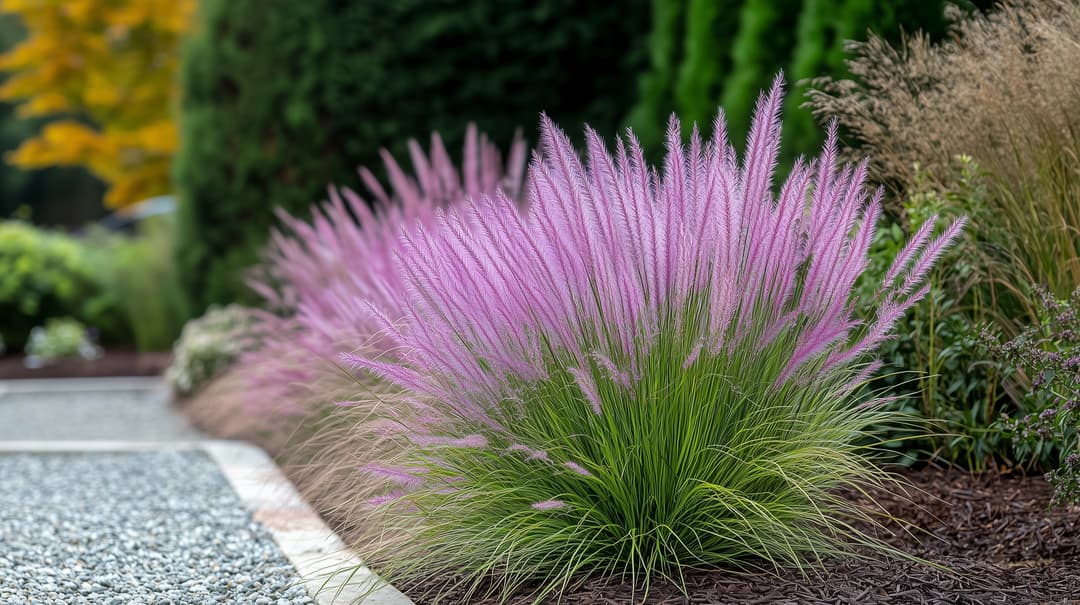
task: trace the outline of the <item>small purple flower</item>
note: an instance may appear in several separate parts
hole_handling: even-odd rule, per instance
[[[406,488],[416,488],[423,484],[423,479],[410,469],[398,468],[377,464],[369,464],[362,467],[360,470],[374,477],[388,481]]]
[[[513,444],[508,449],[508,451],[515,452],[521,452],[526,454],[528,459],[533,460],[549,461],[549,456],[547,452],[542,450],[537,450],[521,444]]]
[[[461,438],[454,438],[420,434],[416,434],[411,437],[412,442],[422,447],[433,446],[441,446],[463,448],[484,448],[488,446],[488,441],[484,436],[477,434],[468,435]]]
[[[565,501],[554,499],[542,501],[536,502],[531,505],[532,508],[539,511],[544,511],[562,509],[566,507]]]
[[[392,503],[400,499],[404,496],[404,492],[400,491],[394,491],[367,499],[367,504],[372,507],[377,507]]]
[[[563,463],[564,467],[580,475],[587,477],[593,477],[592,473],[578,463],[572,461],[568,461]]]

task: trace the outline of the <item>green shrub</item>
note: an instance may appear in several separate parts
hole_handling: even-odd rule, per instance
[[[86,327],[77,320],[70,318],[54,318],[46,321],[44,326],[37,326],[31,329],[29,339],[25,348],[27,366],[33,368],[48,364],[60,359],[77,357],[85,359],[93,359],[101,355],[101,351],[94,343]]]
[[[174,217],[161,217],[141,221],[135,236],[119,236],[112,238],[101,268],[107,281],[110,294],[116,298],[136,348],[141,351],[167,351],[179,335],[188,316],[188,300],[182,288],[175,255]]]
[[[201,33],[188,46],[183,70],[182,143],[176,166],[177,185],[182,195],[182,233],[179,252],[187,289],[199,307],[236,298],[243,288],[241,270],[253,262],[273,223],[274,206],[299,214],[323,197],[327,183],[354,183],[356,165],[377,165],[380,146],[401,154],[408,137],[424,137],[437,129],[451,149],[460,149],[466,123],[472,120],[497,143],[509,143],[517,126],[533,127],[541,110],[575,128],[585,120],[606,134],[614,131],[624,113],[622,103],[631,96],[645,55],[637,42],[648,29],[648,0],[613,3],[578,3],[571,0],[441,1],[408,0],[390,3],[272,0],[207,0],[201,3]]]
[[[62,233],[47,231],[19,221],[0,222],[0,334],[12,347],[22,347],[34,326],[42,325],[47,319],[68,316],[78,318],[101,331],[106,338],[115,335],[120,328],[116,309],[101,297],[103,289],[82,243]]]
[[[189,321],[183,328],[181,336],[173,348],[173,361],[166,373],[166,379],[177,394],[191,395],[233,363],[241,354],[254,348],[258,341],[252,333],[255,317],[251,310],[237,305],[230,305],[223,308],[211,307],[202,317]]]
[[[175,261],[172,218],[157,218],[141,222],[137,235],[128,236],[91,229],[88,235],[78,238],[15,221],[0,222],[0,334],[11,347],[22,347],[32,327],[42,325],[48,318],[71,317],[93,330],[102,345],[136,346],[141,351],[167,350],[179,334],[187,315],[186,298],[181,289]]]
[[[1042,404],[1036,411],[1014,419],[1004,415],[1001,427],[1011,433],[1019,454],[1027,456],[1031,462],[1039,462],[1048,455],[1054,464],[1041,466],[1052,469],[1046,476],[1055,489],[1054,504],[1080,504],[1080,286],[1066,300],[1059,300],[1047,290],[1039,290],[1037,306],[1040,310],[1040,321],[1009,342],[1002,342],[998,334],[984,334],[984,342],[995,357],[1032,376],[1032,391],[1028,397]]]
[[[1000,386],[1002,375],[998,365],[986,361],[977,341],[978,324],[970,318],[974,311],[967,301],[956,300],[952,286],[970,277],[971,266],[959,252],[951,252],[931,275],[931,288],[926,297],[912,308],[898,324],[895,339],[883,345],[878,354],[884,365],[873,383],[891,402],[892,409],[908,414],[912,422],[891,427],[883,441],[885,446],[895,452],[900,462],[909,464],[930,459],[942,460],[976,470],[992,468],[995,462],[1012,459],[1008,437],[993,426],[1001,409],[1010,409],[1011,400]],[[901,247],[906,236],[898,223],[879,230],[872,245],[870,275],[880,275]],[[864,300],[872,300],[872,291],[863,291]]]
[[[891,433],[887,444],[907,463],[934,458],[977,471],[1022,463],[1033,468],[1049,468],[1057,451],[1045,444],[1019,449],[997,420],[1001,414],[1028,414],[1041,408],[1046,402],[1024,395],[1031,380],[994,358],[988,359],[980,336],[987,323],[1006,327],[1005,334],[1015,334],[1012,318],[1025,312],[1013,293],[999,287],[988,269],[993,250],[978,228],[968,232],[931,275],[931,289],[925,299],[911,309],[897,327],[897,339],[884,345],[879,354],[885,365],[874,384],[894,400],[892,406],[907,412],[919,422]],[[953,189],[941,192],[919,174],[901,207],[902,219],[912,229],[918,229],[931,215],[968,216],[986,220],[985,207],[994,192],[970,157],[962,156],[953,161]],[[904,231],[898,223],[879,231],[872,246],[870,275],[880,273],[902,245]],[[873,291],[863,290],[862,299],[872,301]]]

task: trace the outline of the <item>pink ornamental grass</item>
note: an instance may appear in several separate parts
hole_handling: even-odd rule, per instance
[[[393,265],[401,231],[424,225],[433,226],[437,211],[470,197],[502,191],[510,200],[519,197],[525,164],[525,145],[520,135],[515,138],[505,164],[497,147],[472,124],[467,127],[461,172],[456,168],[438,134],[432,134],[430,149],[427,154],[414,139],[408,145],[415,176],[409,176],[386,150],[382,154],[391,187],[388,192],[367,167],[359,170],[370,199],[344,187],[329,186],[329,200],[313,209],[309,222],[278,210],[283,229],[274,231],[261,268],[250,284],[273,312],[262,314],[262,332],[268,334],[264,347],[244,360],[252,383],[249,398],[256,413],[302,414],[310,410],[316,400],[329,405],[331,393],[340,399],[340,389],[328,389],[323,402],[312,379],[326,366],[338,363],[338,354],[379,348],[378,329],[385,322],[398,320],[404,313],[398,306],[406,300],[405,285]]]
[[[362,167],[358,172],[372,199],[365,199],[350,188],[329,186],[329,201],[313,209],[311,221],[305,221],[277,209],[284,231],[274,231],[265,257],[262,277],[250,284],[272,307],[293,311],[298,322],[321,342],[345,340],[358,347],[375,331],[369,302],[393,320],[401,316],[404,284],[395,268],[393,258],[398,249],[400,231],[434,223],[437,211],[470,197],[503,192],[510,200],[519,197],[525,159],[525,145],[519,134],[511,146],[505,167],[499,150],[471,123],[466,130],[463,167],[459,174],[437,133],[433,133],[428,155],[414,139],[407,143],[416,177],[409,177],[385,149],[381,153],[391,186],[389,194],[369,169]]]
[[[439,136],[433,133],[427,154],[415,141],[408,142],[414,173],[411,177],[386,151],[383,155],[390,186],[385,189],[367,168],[359,169],[368,193],[367,200],[349,189],[330,187],[328,202],[314,208],[309,222],[279,211],[283,227],[273,235],[253,288],[263,296],[270,311],[259,316],[263,347],[245,356],[228,377],[228,384],[218,385],[219,396],[204,395],[198,407],[200,416],[213,425],[265,444],[289,463],[307,500],[341,520],[346,533],[365,502],[397,499],[399,484],[416,485],[407,466],[390,465],[400,448],[378,428],[379,407],[398,396],[395,387],[353,375],[339,366],[339,354],[380,349],[367,300],[377,301],[386,321],[396,321],[400,314],[393,305],[405,303],[404,284],[393,268],[400,232],[416,224],[433,224],[437,209],[462,202],[469,195],[491,194],[501,188],[510,199],[519,197],[525,164],[525,141],[516,136],[504,164],[498,149],[472,125],[467,128],[461,171],[453,163]],[[450,442],[459,446],[474,442],[466,436]],[[244,405],[230,405],[238,398]]]
[[[819,375],[861,359],[887,337],[898,318],[926,293],[924,282],[934,262],[963,227],[960,219],[934,238],[929,227],[919,231],[896,258],[877,294],[877,316],[866,325],[853,314],[852,288],[868,265],[867,252],[881,208],[881,191],[866,190],[866,164],[837,167],[836,125],[831,125],[823,155],[810,163],[799,159],[776,195],[773,181],[779,149],[781,80],[759,102],[742,165],[727,139],[722,113],[714,123],[714,138],[703,143],[695,127],[689,147],[683,146],[678,122],[673,119],[668,130],[668,152],[662,172],[648,166],[632,133],[612,158],[595,132],[586,132],[587,154],[584,164],[565,135],[546,116],[542,121],[542,154],[534,158],[527,184],[531,206],[526,214],[506,195],[477,197],[459,207],[437,212],[439,219],[402,236],[399,259],[405,299],[386,304],[375,298],[368,301],[387,316],[399,313],[403,322],[381,322],[388,350],[404,352],[393,362],[374,356],[348,359],[403,387],[460,406],[458,412],[482,421],[487,406],[513,395],[521,384],[548,377],[550,350],[565,354],[572,365],[566,368],[598,415],[603,411],[588,369],[596,365],[622,386],[641,378],[641,365],[667,321],[698,338],[684,362],[746,346],[761,350],[787,331],[798,331],[797,345],[779,378],[784,381],[807,369]]]
[[[350,355],[346,360],[403,389],[409,396],[391,411],[407,466],[422,482],[379,509],[385,514],[375,525],[398,540],[373,539],[365,557],[392,581],[420,593],[446,587],[431,578],[447,578],[469,594],[558,593],[590,573],[622,574],[645,588],[657,576],[678,582],[684,567],[803,566],[846,551],[845,539],[870,540],[852,529],[846,519],[864,514],[836,495],[836,488],[883,480],[862,443],[874,427],[895,419],[858,389],[872,362],[867,357],[922,294],[929,269],[963,226],[957,220],[935,237],[930,229],[919,231],[897,258],[875,295],[876,317],[864,324],[854,314],[853,286],[868,266],[867,252],[880,211],[881,192],[866,188],[866,164],[838,166],[835,125],[830,128],[822,156],[796,163],[785,182],[773,183],[780,143],[780,78],[758,103],[742,162],[727,139],[723,116],[715,121],[713,139],[704,142],[695,127],[688,146],[672,119],[663,169],[649,167],[633,133],[610,154],[597,134],[587,129],[584,161],[556,125],[543,117],[541,147],[529,168],[527,213],[502,193],[439,210],[434,222],[402,235],[397,261],[406,299],[380,312],[382,352]],[[400,321],[385,320],[400,309]]]

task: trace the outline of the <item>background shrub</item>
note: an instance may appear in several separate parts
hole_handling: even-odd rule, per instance
[[[800,79],[830,74],[846,74],[843,45],[846,40],[864,38],[868,29],[895,41],[902,31],[924,30],[933,39],[945,34],[944,0],[740,0],[729,2],[710,0],[653,0],[653,28],[648,38],[650,65],[640,82],[640,96],[628,119],[647,148],[657,148],[663,137],[662,125],[673,111],[684,120],[705,126],[720,105],[731,122],[733,140],[741,147],[750,113],[759,90],[767,85],[777,70],[784,69],[794,85],[785,107],[786,154],[792,159],[799,153],[811,153],[820,143],[820,133],[809,111],[800,107],[804,100]]]
[[[230,305],[222,308],[212,307],[200,318],[188,321],[173,348],[173,360],[165,375],[166,380],[177,394],[185,396],[193,394],[236,362],[242,353],[255,349],[258,345],[258,338],[253,329],[257,318],[252,310],[236,305]]]
[[[962,244],[948,252],[930,275],[930,289],[925,298],[911,308],[898,323],[895,338],[883,344],[877,355],[883,364],[872,383],[893,409],[910,415],[913,422],[889,427],[883,433],[884,446],[896,452],[899,462],[910,464],[931,459],[938,459],[974,470],[983,470],[1014,459],[1008,438],[994,427],[996,416],[1004,410],[1015,411],[1017,404],[1001,384],[1003,374],[998,364],[988,361],[978,341],[979,330],[988,316],[971,291],[979,282]],[[870,266],[866,276],[880,276],[903,247],[906,231],[898,224],[887,221],[878,231],[870,250]],[[916,230],[931,218],[923,213],[940,206],[928,202],[937,196],[932,194],[915,194],[905,205],[905,220]],[[873,301],[873,286],[868,283],[861,288],[860,301]]]
[[[998,359],[1032,376],[1032,392],[1027,395],[1037,406],[1035,411],[1013,418],[1006,415],[1002,417],[1002,428],[1011,433],[1019,454],[1038,461],[1049,456],[1051,463],[1040,466],[1051,469],[1046,476],[1055,489],[1054,504],[1080,503],[1080,287],[1066,300],[1058,300],[1049,291],[1039,290],[1040,321],[1009,341],[1004,343],[998,334],[984,333],[983,342]]]
[[[113,297],[122,314],[130,335],[129,339],[139,351],[164,351],[170,348],[179,335],[188,316],[188,298],[182,288],[180,276],[175,257],[175,216],[160,216],[140,221],[134,234],[94,238],[91,243],[98,249],[90,253],[92,258],[100,259],[94,273],[103,281],[107,294]]]
[[[20,350],[26,342],[32,327],[44,324],[47,319],[69,316],[81,319],[102,333],[102,339],[108,341],[121,336],[124,329],[123,320],[109,297],[81,242],[64,234],[40,229],[19,221],[0,222],[0,332],[11,350]]]
[[[517,126],[526,126],[528,138],[541,110],[568,124],[592,123],[611,133],[624,113],[621,105],[632,96],[644,56],[636,42],[649,27],[647,1],[583,4],[565,0],[427,2],[418,0],[388,3],[313,1],[207,0],[201,3],[200,35],[188,47],[183,68],[182,147],[175,172],[181,196],[182,231],[179,252],[186,287],[196,301],[193,310],[237,297],[241,288],[240,270],[253,263],[273,221],[273,207],[299,213],[323,197],[326,183],[352,183],[356,165],[376,165],[380,146],[402,154],[405,139],[441,132],[450,149],[459,149],[467,120],[473,120],[499,144],[508,144]]]
[[[86,327],[77,320],[70,318],[53,318],[46,321],[44,325],[32,328],[25,349],[26,357],[25,362],[27,366],[33,368],[40,367],[61,359],[78,357],[89,360],[100,356],[101,352],[94,342]]]
[[[967,15],[956,24],[956,37],[938,44],[918,34],[895,48],[877,36],[856,46],[849,66],[856,79],[817,82],[810,94],[815,113],[838,116],[851,138],[853,156],[872,155],[871,172],[896,192],[889,213],[909,229],[930,214],[970,215],[973,227],[935,276],[931,296],[910,314],[895,348],[884,355],[895,363],[882,371],[902,374],[883,378],[893,393],[921,391],[920,402],[904,398],[911,409],[952,436],[916,441],[920,449],[979,470],[993,463],[1046,467],[1056,454],[1052,448],[1040,446],[1037,451],[1018,452],[995,420],[999,413],[1027,414],[1042,404],[1027,397],[1029,378],[988,359],[974,341],[981,327],[990,321],[1009,339],[1040,318],[1039,305],[1031,287],[1042,283],[1061,298],[1080,283],[1080,133],[1077,105],[1080,100],[1080,7],[1073,2],[1014,2],[986,15]]]
[[[69,317],[87,325],[102,345],[136,346],[141,351],[168,350],[179,333],[186,315],[186,298],[180,289],[173,253],[170,219],[161,218],[142,221],[135,235],[116,234],[93,229],[81,237],[42,229],[20,221],[0,222],[0,331],[12,352],[21,350],[33,326],[44,325],[47,319]]]

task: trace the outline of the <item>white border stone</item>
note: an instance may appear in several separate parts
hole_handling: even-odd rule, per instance
[[[307,589],[319,605],[359,603],[366,605],[414,605],[409,598],[382,580],[362,563],[299,495],[293,486],[263,450],[242,442],[217,440],[202,441],[133,442],[125,441],[0,441],[0,453],[130,452],[192,450],[205,452],[216,464],[255,519],[267,528],[283,553],[297,570]]]

